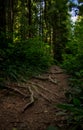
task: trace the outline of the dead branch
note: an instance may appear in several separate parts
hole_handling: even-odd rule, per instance
[[[23,112],[30,106],[34,103],[34,95],[32,89],[31,91],[31,87],[28,86],[28,89],[31,95],[30,98],[30,102],[25,105],[22,111]]]

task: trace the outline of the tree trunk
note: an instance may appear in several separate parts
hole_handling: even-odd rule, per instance
[[[31,31],[30,27],[31,29],[32,21],[32,17],[31,4],[31,0],[28,0],[28,18],[29,30],[29,38],[32,37]]]
[[[7,18],[7,26],[8,36],[8,40],[11,42],[13,42],[13,0],[9,0],[7,1],[8,3],[7,16],[6,20]]]
[[[6,17],[5,4],[6,1],[5,0],[1,0],[0,3],[0,47],[3,47],[3,49],[5,45],[5,41],[6,29]]]

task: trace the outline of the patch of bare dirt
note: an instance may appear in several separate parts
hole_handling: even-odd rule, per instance
[[[47,73],[34,77],[26,82],[24,83],[6,83],[6,85],[4,89],[0,90],[0,130],[47,130],[48,126],[52,125],[61,127],[62,124],[63,126],[64,118],[65,117],[57,116],[57,113],[60,111],[57,107],[56,109],[56,104],[64,102],[66,102],[65,94],[64,94],[65,92],[68,88],[68,84],[67,79],[68,77],[60,67],[56,66],[52,66]]]

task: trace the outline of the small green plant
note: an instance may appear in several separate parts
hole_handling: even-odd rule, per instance
[[[70,88],[69,89],[65,94],[66,98],[67,96],[68,102],[68,103],[63,104],[59,104],[58,107],[62,109],[68,116],[67,117],[67,124],[68,124],[70,129],[74,130],[78,130],[78,128],[81,130],[83,129],[83,90],[82,83],[80,79],[80,74],[77,79],[77,76],[73,76],[70,80],[69,78],[69,82]]]
[[[68,112],[68,116],[67,123],[70,125],[68,126],[73,126],[71,127],[72,129],[73,130],[78,130],[79,127],[80,129],[81,130],[83,127],[83,105],[81,101],[77,98],[73,98],[73,100],[71,104],[59,104],[58,107],[64,110],[66,110],[67,114]]]

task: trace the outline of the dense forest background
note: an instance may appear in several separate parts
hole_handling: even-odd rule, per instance
[[[70,1],[69,4],[67,0],[61,1],[56,0],[55,2],[54,0],[50,1],[50,0],[46,1],[42,0],[38,1],[24,0],[25,1],[20,0],[16,1],[10,0],[6,1],[4,0],[0,6],[0,57],[2,73],[7,73],[7,78],[8,76],[15,78],[18,74],[19,73],[29,68],[30,71],[32,67],[37,67],[35,70],[38,68],[42,70],[42,67],[46,67],[50,65],[53,60],[53,58],[55,63],[59,62],[59,63],[63,61],[66,58],[64,54],[68,54],[68,60],[70,56],[71,53],[73,55],[74,51],[76,52],[79,45],[79,52],[77,53],[82,53],[82,49],[81,51],[82,46],[81,42],[82,40],[82,35],[81,37],[82,32],[77,34],[77,31],[81,32],[82,24],[81,26],[82,18],[82,5],[78,4],[78,5],[75,4]],[[80,8],[79,13],[78,19],[74,27],[72,23],[71,24],[71,19],[69,15],[69,13],[72,9],[72,7],[79,8]],[[75,15],[77,15],[76,9],[75,11]],[[78,40],[80,40],[80,42],[78,45]],[[18,70],[17,68],[16,66],[18,66]]]
[[[82,84],[83,80],[83,29],[83,7],[82,0],[79,0],[77,5],[71,1],[65,0],[1,0],[0,5],[0,84],[6,80],[10,79],[15,81],[20,80],[31,77],[32,75],[36,75],[42,72],[45,72],[49,66],[50,67],[53,64],[57,64],[62,66],[71,76],[70,81],[70,86],[71,86],[70,90],[66,94],[71,104],[64,104],[58,107],[60,107],[64,109],[70,110],[72,114],[70,115],[73,115],[71,120],[72,120],[76,121],[73,123],[77,128],[80,124],[80,128],[83,128],[83,93],[83,88]],[[70,13],[72,9],[73,6],[76,10],[75,11],[75,15],[77,16],[77,20],[74,23],[72,22]]]

